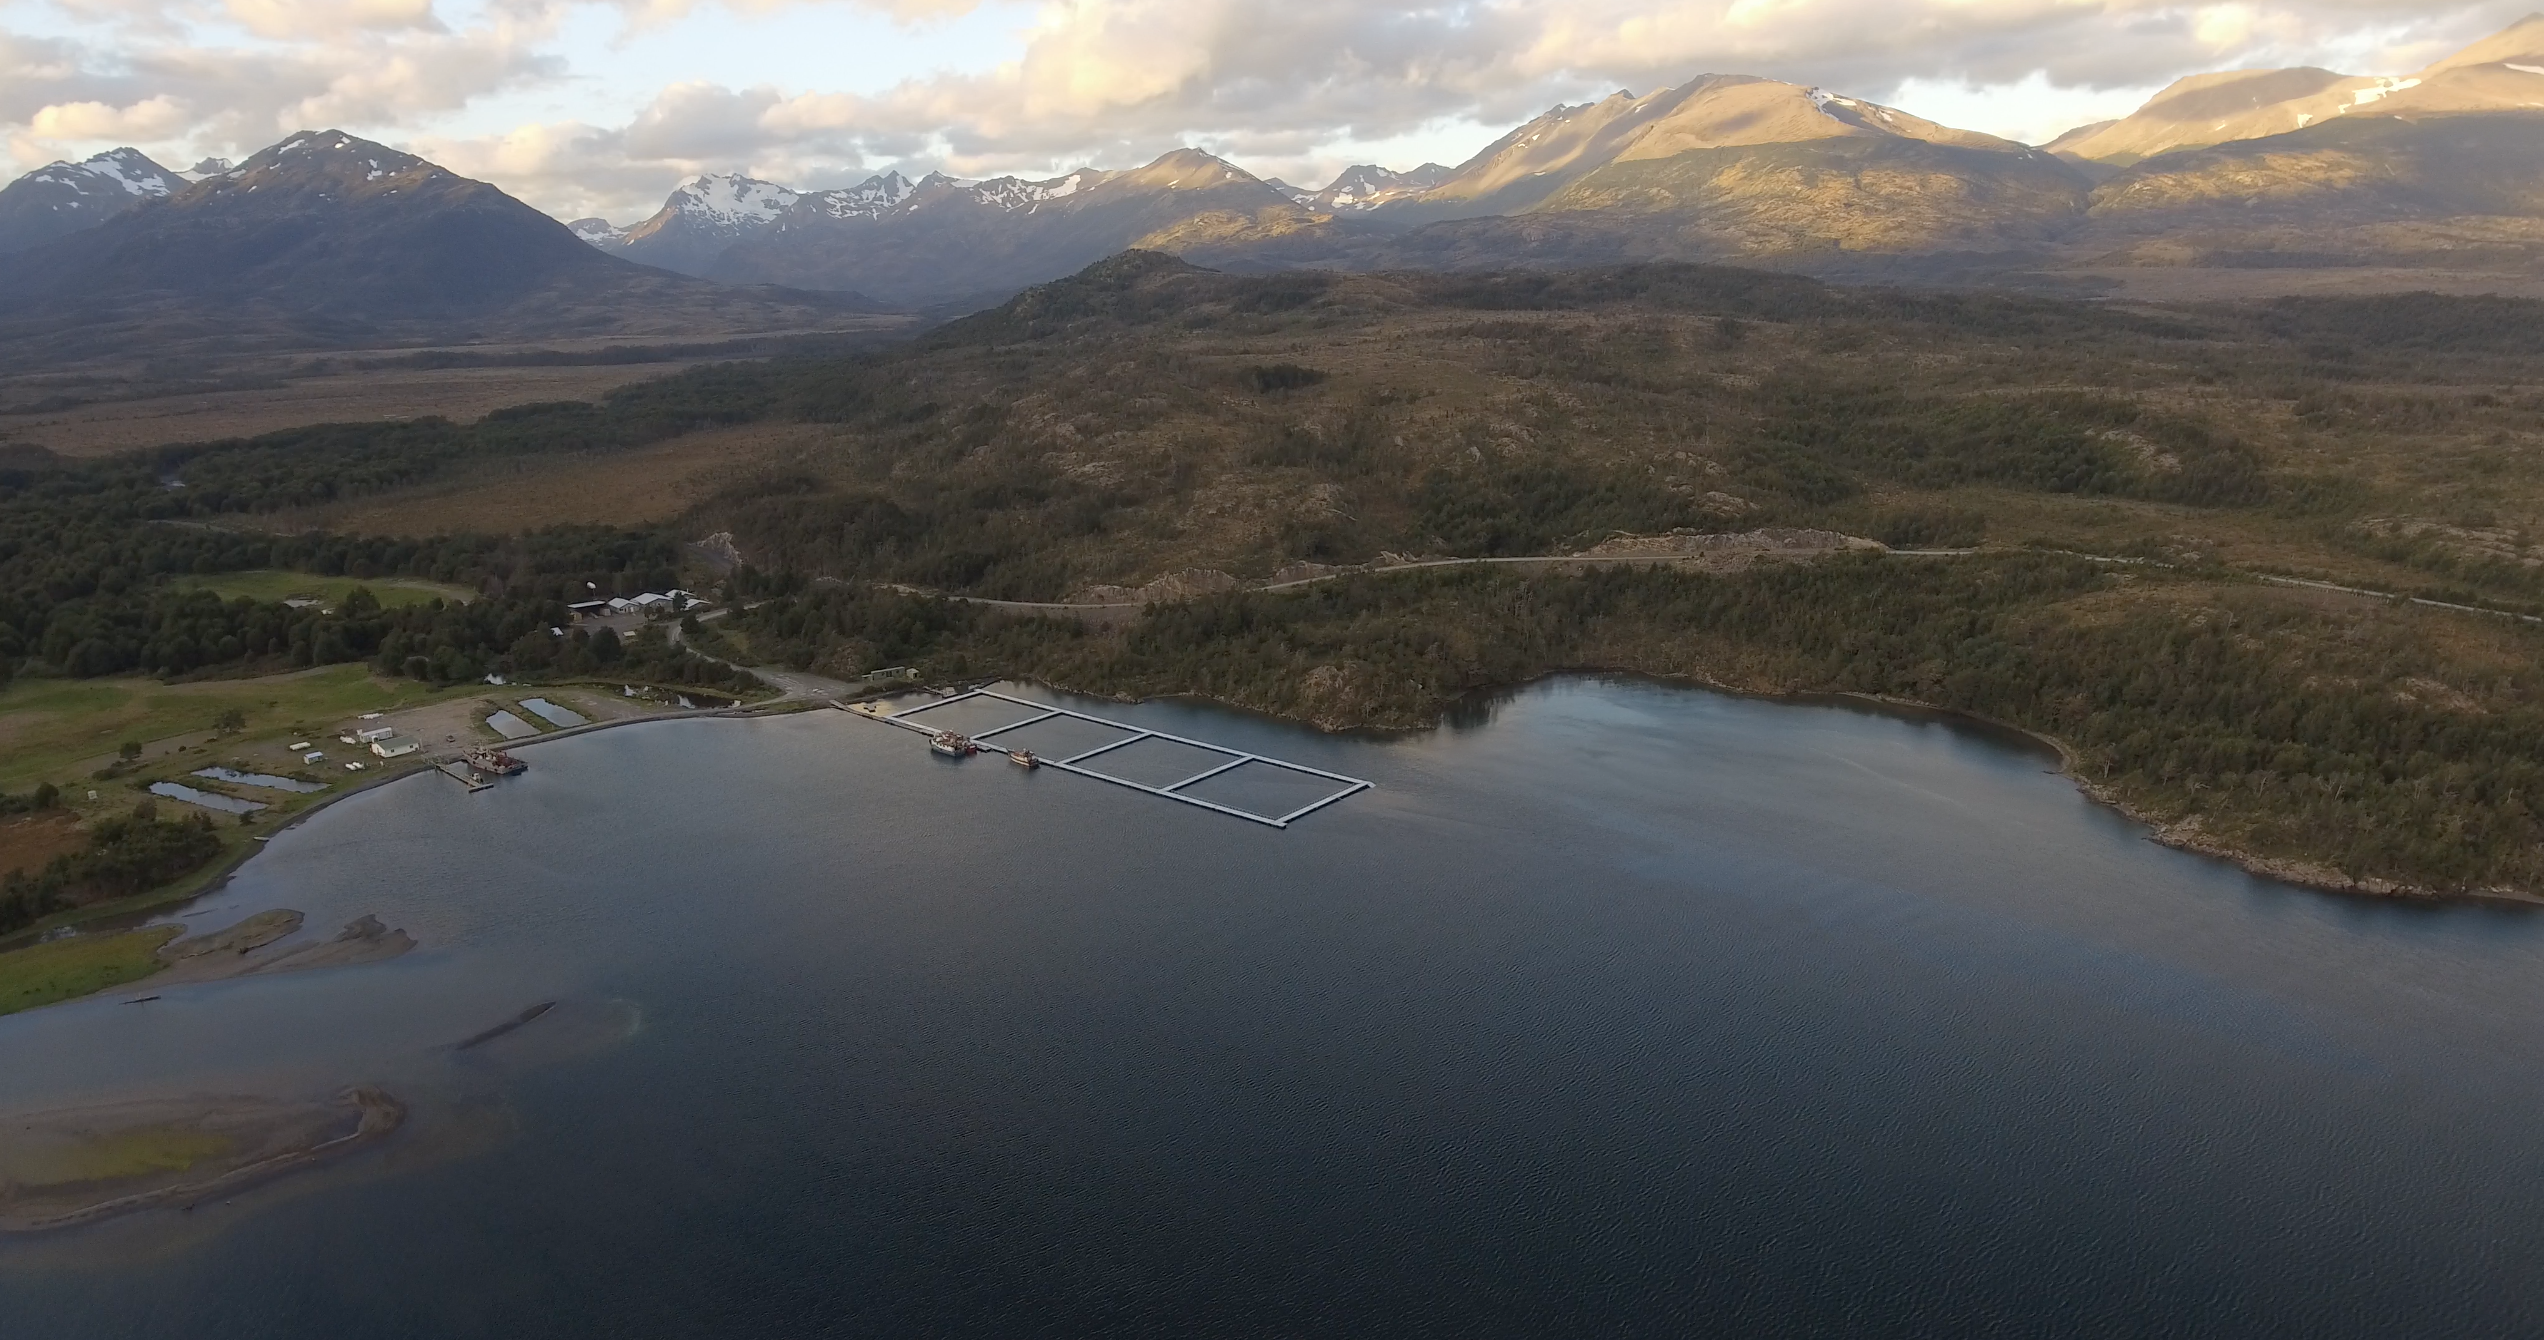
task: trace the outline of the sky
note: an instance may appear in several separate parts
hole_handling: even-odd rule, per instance
[[[2086,122],[2124,115],[2176,77],[2213,70],[2313,64],[2354,74],[2405,73],[2544,7],[2541,0],[1737,0],[464,0],[0,0],[0,168],[16,173],[128,144],[171,166],[246,155],[298,129],[341,129],[418,153],[560,216],[637,221],[696,173],[738,171],[809,190],[849,185],[881,170],[1046,177],[1081,166],[1128,167],[1191,144],[1264,175],[1317,186],[1351,163],[1456,163],[1548,106],[1674,85],[1703,73],[1746,73],[1816,85],[1951,124],[2035,143]]]

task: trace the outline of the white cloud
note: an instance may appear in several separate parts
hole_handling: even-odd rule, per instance
[[[35,136],[53,139],[86,140],[160,140],[178,133],[191,121],[184,106],[164,94],[120,108],[96,101],[61,103],[41,107],[30,119],[30,129]]]
[[[2537,0],[1438,0],[1039,0],[749,0],[17,0],[59,20],[46,30],[0,31],[0,130],[18,161],[133,141],[154,152],[244,152],[293,129],[331,124],[405,144],[562,213],[642,214],[686,174],[742,168],[808,186],[843,183],[879,166],[940,162],[965,173],[1124,164],[1194,142],[1273,171],[1311,176],[1373,146],[1452,159],[1552,103],[1677,83],[1702,72],[1746,72],[1823,84],[1981,130],[2034,139],[2116,112],[2182,73],[2233,66],[2317,63],[2368,73],[2404,70],[2522,17]],[[852,45],[836,53],[839,83],[779,81],[757,71],[747,40],[779,22],[931,25],[1012,13],[1014,42],[995,53],[946,48],[941,65],[891,83],[860,67]],[[735,50],[697,55],[694,68],[632,88],[612,72],[648,34],[684,33],[723,23]],[[518,104],[522,114],[489,123],[484,108]]]

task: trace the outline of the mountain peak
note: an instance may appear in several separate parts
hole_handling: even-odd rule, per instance
[[[1180,190],[1204,189],[1235,183],[1259,184],[1258,179],[1222,159],[1199,149],[1185,147],[1169,151],[1143,167],[1116,175],[1116,179],[1131,185]]]
[[[2497,33],[2431,65],[2418,73],[2423,80],[2457,70],[2489,65],[2506,65],[2519,61],[2544,66],[2544,13],[2534,13]]]
[[[90,227],[148,201],[166,198],[187,182],[132,147],[119,147],[78,162],[57,161],[38,168],[0,190],[0,253],[19,250]]]
[[[674,191],[664,207],[716,225],[749,227],[771,221],[801,198],[799,191],[737,173],[703,174]]]
[[[235,168],[205,179],[205,186],[214,191],[313,193],[324,198],[349,198],[410,188],[428,181],[460,178],[421,158],[339,131],[300,131],[250,156]]]
[[[872,176],[854,186],[807,195],[804,199],[834,218],[874,217],[903,203],[917,191],[919,185],[894,170]]]

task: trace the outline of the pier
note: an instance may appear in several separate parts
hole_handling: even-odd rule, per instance
[[[988,699],[1025,709],[1029,715],[968,735],[970,742],[994,748],[995,736],[1063,718],[1122,732],[1120,737],[1060,758],[1034,757],[1035,765],[1098,780],[1276,828],[1285,828],[1298,819],[1371,787],[1373,783],[1296,763],[1111,720],[982,688],[959,693],[894,714],[862,703],[855,714],[932,737],[939,728],[912,718],[966,701]],[[1190,794],[1185,789],[1249,765],[1258,765],[1335,784],[1333,790],[1308,803],[1278,815],[1259,813]],[[1089,761],[1150,739],[1188,746],[1218,756],[1212,765],[1161,787],[1089,767]]]

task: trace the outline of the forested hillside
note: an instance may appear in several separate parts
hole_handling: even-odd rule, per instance
[[[530,405],[480,421],[334,425],[76,467],[27,454],[0,476],[0,653],[27,675],[236,673],[344,658],[443,683],[491,669],[562,674],[641,654],[663,680],[728,673],[657,639],[625,648],[551,633],[569,595],[716,582],[746,607],[704,637],[722,655],[845,676],[902,663],[945,677],[1015,673],[1101,693],[1196,693],[1334,726],[1419,726],[1471,693],[1561,668],[1634,669],[1760,690],[1880,693],[1999,718],[2064,740],[2083,778],[2188,842],[2309,866],[2313,879],[2544,892],[2544,863],[2528,811],[2544,634],[2509,615],[2543,608],[2544,304],[2432,297],[2153,309],[1998,295],[1841,289],[1791,277],[1678,265],[1515,275],[1229,276],[1132,253],[895,349],[704,368],[585,404]],[[1411,557],[1575,553],[1620,535],[1746,531],[1809,526],[1971,556],[1857,556],[1723,573],[1368,575],[1285,595],[1238,592],[1164,604],[1114,633],[910,595],[895,587],[1045,602],[1201,569],[1223,587]],[[278,534],[276,517],[351,497],[394,501],[472,484],[530,496],[554,464],[653,461],[647,444],[789,424],[772,449],[737,453],[670,523],[566,527],[507,537]],[[293,610],[204,597],[178,578],[248,566],[435,578],[485,593],[465,608]],[[2458,600],[2499,615],[2448,613],[2250,580],[2265,573]]]

